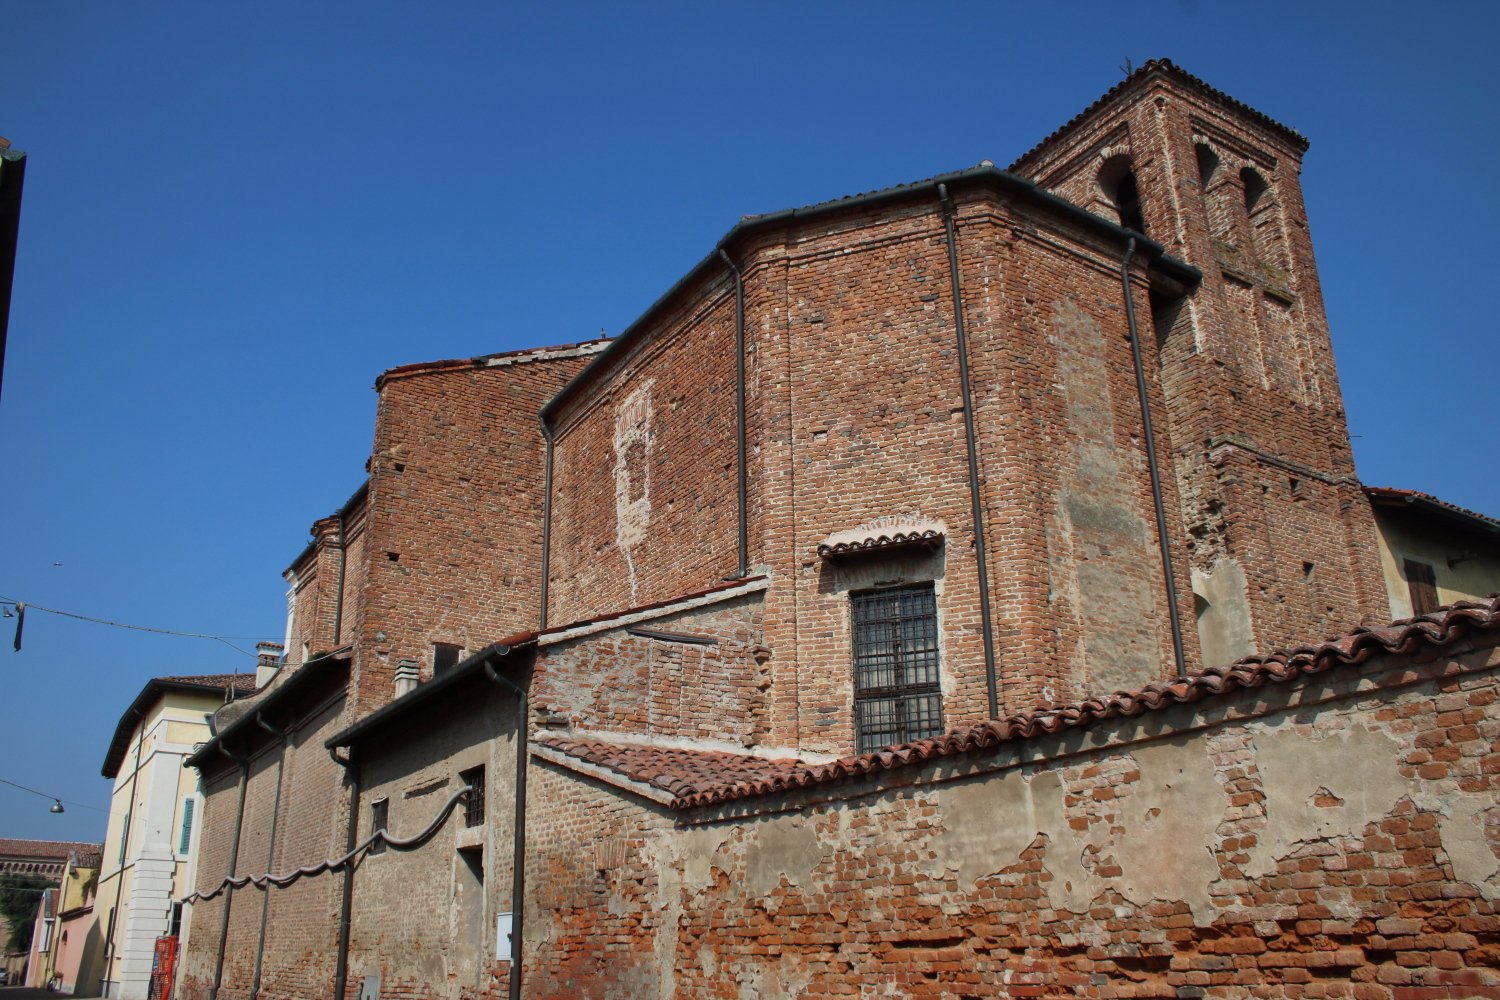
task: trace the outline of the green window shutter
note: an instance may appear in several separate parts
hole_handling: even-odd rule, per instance
[[[187,854],[189,850],[195,804],[195,799],[186,797],[183,801],[183,814],[178,854]]]

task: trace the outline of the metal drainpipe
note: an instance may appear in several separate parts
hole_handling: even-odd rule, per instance
[[[1186,676],[1187,672],[1181,623],[1176,600],[1177,591],[1172,563],[1159,466],[1157,461],[1147,387],[1135,315],[1129,269],[1136,247],[1136,238],[1130,237],[1121,266],[1121,277],[1134,369],[1143,424],[1143,434],[1152,489],[1160,553],[1162,561],[1169,616],[1178,676]]]
[[[345,869],[342,889],[339,925],[339,940],[335,974],[334,1000],[344,1000],[346,995],[353,892],[354,864],[352,860]],[[329,755],[336,764],[345,769],[351,784],[351,801],[346,833],[345,854],[351,852],[355,848],[357,834],[360,798],[360,772],[354,761],[354,751],[351,746],[348,759],[338,757],[337,748],[329,748]]]
[[[119,909],[123,891],[123,876],[129,843],[130,827],[135,811],[135,796],[140,766],[140,758],[144,734],[144,728],[136,744],[135,761],[128,798],[126,821],[122,830],[122,839],[117,876],[117,888],[110,933],[110,940],[107,944],[108,952],[104,981],[109,982],[117,952],[114,942],[120,919]]]
[[[996,665],[992,628],[986,552],[983,528],[983,510],[979,482],[978,447],[970,382],[966,333],[964,324],[953,204],[949,198],[946,184],[938,184],[938,193],[942,209],[948,254],[967,448],[968,472],[980,595],[980,607],[989,715],[991,719],[1000,717]]]
[[[526,690],[497,673],[492,658],[485,660],[485,673],[490,680],[515,692],[519,700],[517,739],[513,836],[512,924],[509,993],[510,1000],[517,1000],[521,997],[525,895],[526,789],[528,742],[529,700]]]
[[[277,729],[266,723],[261,712],[254,713],[254,722],[280,742],[281,750],[278,757],[276,787],[265,869],[268,873],[274,871],[274,855],[279,818],[288,735],[285,731]],[[262,979],[263,957],[271,890],[267,887],[262,889],[262,908],[253,978],[248,1000],[258,1000]]]
[[[554,433],[544,414],[540,419],[541,430],[545,441],[544,490],[540,595],[540,606],[538,631],[545,630],[547,626],[550,565],[550,536],[554,450]]]
[[[249,758],[233,754],[220,742],[218,746],[219,751],[241,766],[241,776],[235,824],[232,842],[228,876],[232,878],[237,874],[237,861],[250,768]],[[223,914],[213,984],[209,994],[209,1000],[216,1000],[222,984],[223,970],[234,887],[230,885],[225,888]]]
[[[724,249],[720,247],[719,255],[730,269],[734,279],[736,303],[736,396],[737,418],[737,491],[738,513],[738,566],[735,578],[742,579],[749,575],[748,551],[747,498],[747,439],[746,416],[745,327],[745,310],[742,272]]]

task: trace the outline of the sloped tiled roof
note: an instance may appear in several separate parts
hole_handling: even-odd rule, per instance
[[[1357,665],[1380,653],[1403,654],[1449,646],[1476,632],[1500,631],[1500,594],[1483,600],[1460,602],[1435,612],[1374,628],[1362,627],[1327,641],[1252,657],[1185,677],[1063,705],[1042,707],[937,737],[819,764],[788,760],[773,761],[737,754],[638,747],[600,742],[572,742],[548,736],[539,741],[580,760],[674,794],[672,808],[683,809],[869,777],[947,757],[992,751],[1004,744],[1089,726],[1108,719],[1132,716],[1322,672],[1336,667]]]
[[[82,857],[88,852],[92,852],[96,855],[102,852],[102,844],[79,842],[59,842],[39,840],[11,839],[0,839],[0,858],[43,859],[54,859],[58,861],[65,861],[71,853],[76,852]]]
[[[1500,529],[1500,520],[1448,502],[1424,492],[1388,487],[1367,487],[1363,491],[1371,500],[1396,505],[1400,504],[1413,505],[1429,505],[1442,512],[1473,521],[1492,530]]]
[[[232,691],[236,696],[253,694],[256,684],[256,673],[250,672],[231,674],[187,675],[159,677],[149,680],[136,698],[119,719],[101,768],[101,776],[115,778],[126,754],[131,735],[148,710],[167,692],[193,692],[226,694]]]
[[[585,763],[604,768],[630,780],[647,784],[680,799],[739,783],[756,783],[790,778],[805,764],[794,758],[772,759],[737,753],[606,742],[601,740],[572,740],[555,736],[543,736],[532,741]]]
[[[1148,61],[1096,100],[1091,105],[1054,131],[1012,163],[1010,170],[1024,173],[1027,164],[1076,128],[1127,89],[1142,84],[1151,76],[1168,76],[1197,90],[1216,100],[1250,116],[1265,126],[1281,133],[1300,150],[1306,150],[1308,143],[1306,138],[1299,132],[1212,86],[1200,78],[1185,71],[1168,59],[1154,59]]]

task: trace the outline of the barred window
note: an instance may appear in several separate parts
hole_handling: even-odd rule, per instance
[[[932,584],[853,594],[853,646],[857,751],[863,753],[891,745],[939,735],[943,732],[935,595]]]
[[[388,830],[389,816],[389,802],[386,798],[371,802],[371,830],[372,834],[379,831]],[[385,852],[387,846],[385,840],[379,840],[368,851],[368,855],[377,855]]]
[[[459,777],[462,783],[469,789],[464,808],[464,819],[465,827],[472,828],[483,824],[485,815],[485,768],[481,766],[460,773]]]

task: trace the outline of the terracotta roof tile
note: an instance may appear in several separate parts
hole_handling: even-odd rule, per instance
[[[1372,500],[1399,503],[1423,502],[1437,507],[1450,513],[1480,522],[1493,527],[1500,527],[1500,520],[1448,502],[1425,492],[1388,487],[1367,487],[1363,491]]]
[[[554,736],[543,736],[533,741],[586,763],[608,769],[630,780],[647,784],[676,797],[676,801],[724,788],[789,778],[805,765],[794,758],[770,759],[740,753],[673,748],[648,745],[611,743],[599,740],[571,740]]]
[[[256,686],[256,675],[253,671],[249,673],[171,676],[156,678],[161,681],[182,684],[188,684],[224,690],[232,688],[237,693],[252,693]]]
[[[66,860],[69,855],[76,851],[82,857],[86,852],[101,853],[103,844],[78,842],[59,842],[36,840],[10,839],[0,839],[0,857],[32,858]]]
[[[1359,665],[1378,653],[1402,654],[1448,646],[1473,633],[1500,630],[1500,597],[1500,593],[1480,601],[1460,602],[1434,612],[1375,628],[1363,627],[1326,641],[1244,659],[1193,675],[1061,705],[1041,707],[951,733],[822,764],[810,764],[794,760],[769,760],[731,753],[665,749],[543,737],[539,743],[675,795],[672,806],[678,809],[719,803],[865,777],[950,756],[991,751],[1004,744],[1091,725],[1114,717],[1133,716],[1244,689],[1285,682],[1345,665]]]

